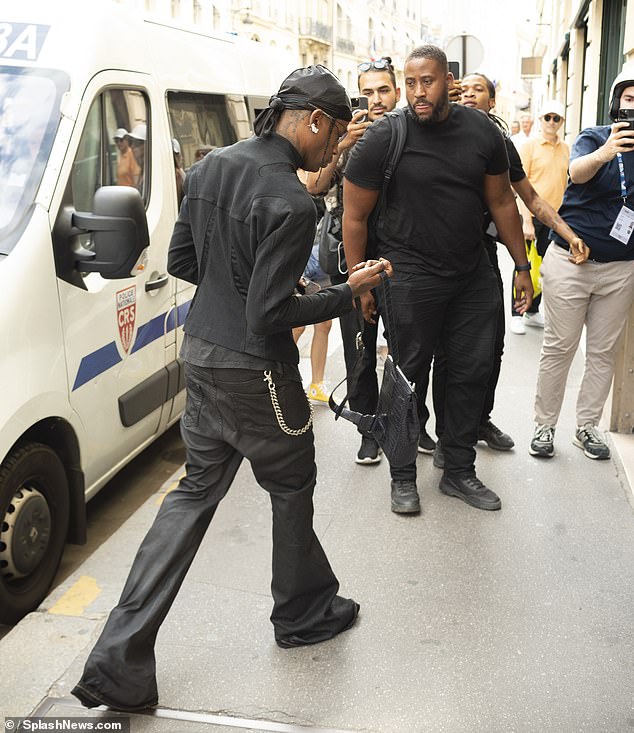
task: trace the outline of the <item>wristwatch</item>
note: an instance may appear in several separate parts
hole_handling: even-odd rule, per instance
[[[521,272],[530,271],[531,269],[531,264],[529,261],[527,264],[519,265],[515,265],[515,269],[517,272]]]

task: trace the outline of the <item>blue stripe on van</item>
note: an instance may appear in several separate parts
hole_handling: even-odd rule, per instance
[[[73,392],[84,384],[110,368],[122,360],[114,341],[83,357],[80,363],[72,390]]]
[[[136,338],[130,353],[134,353],[159,338],[165,334],[165,320],[166,312],[164,312],[138,328]]]
[[[169,332],[182,325],[189,310],[191,304],[190,300],[171,310],[166,320],[166,313],[162,313],[139,327],[131,353],[138,351],[164,335],[165,331]],[[122,360],[115,342],[113,341],[83,357],[80,363],[72,389],[74,391],[83,385],[111,368]]]

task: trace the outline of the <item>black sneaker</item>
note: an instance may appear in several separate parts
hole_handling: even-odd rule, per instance
[[[489,448],[496,450],[503,451],[509,450],[513,448],[515,444],[512,438],[501,430],[489,420],[485,423],[479,426],[478,433],[478,440],[486,442]]]
[[[420,512],[420,501],[415,481],[399,480],[391,480],[391,511],[397,513],[416,513]]]
[[[444,469],[445,463],[445,458],[440,439],[436,442],[436,446],[434,449],[432,457],[434,466],[441,469]]]
[[[420,434],[419,441],[418,452],[432,455],[436,445],[435,441],[429,436],[427,432],[423,429]]]
[[[475,476],[451,476],[443,475],[439,485],[440,491],[450,496],[453,496],[462,500],[468,504],[482,510],[499,510],[501,507],[501,500],[494,492],[489,489]]]
[[[363,436],[359,450],[355,459],[356,464],[375,464],[381,462],[381,450],[377,442],[371,437]]]
[[[591,423],[586,423],[585,425],[577,428],[575,437],[572,442],[577,446],[581,448],[586,456],[592,459],[601,460],[606,460],[610,458],[610,450],[597,428]]]

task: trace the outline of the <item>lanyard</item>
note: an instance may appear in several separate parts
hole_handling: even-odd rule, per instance
[[[626,204],[628,193],[627,195],[627,191],[622,154],[619,152],[617,155],[618,164],[620,181],[621,195],[624,205]]]

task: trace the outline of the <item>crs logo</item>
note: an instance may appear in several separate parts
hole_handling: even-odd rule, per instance
[[[116,293],[116,311],[117,323],[121,346],[126,355],[129,351],[133,338],[136,316],[136,284],[132,286]]]

